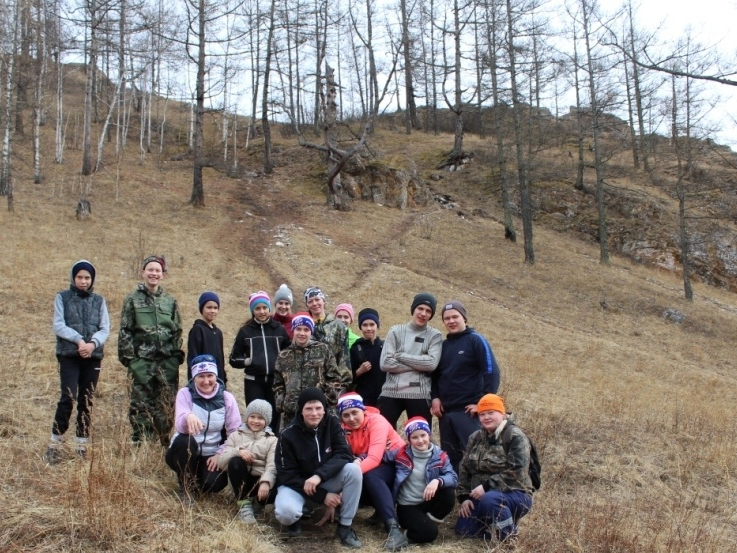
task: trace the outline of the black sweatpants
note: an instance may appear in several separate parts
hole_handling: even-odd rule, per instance
[[[454,508],[456,499],[455,494],[455,488],[443,487],[438,489],[434,497],[429,501],[425,501],[416,505],[405,505],[397,504],[397,516],[400,526],[406,530],[408,539],[416,543],[431,543],[438,537],[438,525],[429,518],[426,513],[432,514],[437,519],[444,519]]]
[[[427,399],[411,399],[387,397],[382,395],[378,399],[377,406],[380,412],[395,429],[397,422],[404,411],[407,413],[407,419],[417,416],[421,416],[431,425],[430,401]]]
[[[57,406],[54,421],[52,425],[52,433],[60,436],[64,434],[68,429],[75,402],[77,406],[76,436],[82,438],[88,438],[91,424],[91,412],[94,392],[100,375],[101,359],[89,359],[78,357],[63,357],[58,357],[61,388],[61,394]]]
[[[180,483],[192,491],[196,490],[206,493],[215,493],[221,491],[227,486],[228,481],[227,472],[218,470],[214,471],[207,470],[207,457],[199,455],[199,446],[193,437],[187,434],[179,434],[166,452],[165,459],[168,466],[177,474]]]

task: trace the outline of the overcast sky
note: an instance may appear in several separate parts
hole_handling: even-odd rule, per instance
[[[691,25],[693,39],[703,44],[715,44],[724,59],[735,59],[737,55],[737,33],[730,32],[737,17],[737,0],[640,0],[637,12],[638,27],[653,30],[660,26],[659,35],[662,41],[670,40],[675,41]],[[737,124],[734,120],[737,116],[737,87],[721,85],[710,85],[720,95],[722,102],[715,108],[712,119],[719,122],[722,128],[716,141],[728,145],[737,152]],[[613,11],[623,4],[623,0],[600,0],[601,6],[608,11]],[[637,5],[637,0],[633,0],[633,4]]]

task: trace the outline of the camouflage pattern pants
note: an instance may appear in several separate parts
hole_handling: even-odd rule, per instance
[[[179,385],[179,360],[176,356],[159,360],[134,359],[129,365],[128,374],[132,379],[130,397],[129,419],[132,429],[131,439],[135,443],[139,443],[145,437],[150,438],[156,436],[163,446],[168,446],[170,435],[174,421],[174,404]]]

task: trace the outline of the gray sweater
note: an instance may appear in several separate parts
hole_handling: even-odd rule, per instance
[[[396,325],[391,328],[385,340],[380,362],[380,369],[388,374],[382,389],[382,396],[407,399],[430,399],[431,385],[430,373],[437,368],[442,353],[442,335],[440,331],[429,326],[419,327],[413,321],[406,324]]]

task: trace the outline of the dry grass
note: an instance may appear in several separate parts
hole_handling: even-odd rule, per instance
[[[5,515],[0,518],[0,549],[5,551],[280,550],[299,551],[339,549],[327,530],[312,530],[294,544],[280,541],[274,521],[245,531],[233,519],[235,509],[229,493],[199,502],[193,511],[184,511],[172,495],[175,480],[154,443],[132,452],[128,447],[126,371],[116,361],[117,316],[124,295],[135,287],[138,260],[150,252],[165,253],[172,266],[165,287],[179,299],[187,331],[197,314],[196,299],[203,290],[215,289],[223,299],[219,324],[225,333],[226,353],[247,313],[247,293],[263,288],[272,293],[282,281],[290,284],[296,295],[311,283],[325,288],[331,305],[350,300],[357,309],[371,305],[381,313],[383,335],[392,324],[406,321],[412,295],[428,289],[441,300],[459,299],[467,305],[471,324],[488,337],[503,369],[503,393],[522,424],[537,441],[543,460],[543,490],[536,495],[534,511],[524,520],[518,551],[728,552],[737,538],[735,507],[737,460],[737,366],[733,354],[737,331],[737,296],[696,284],[694,302],[684,302],[678,277],[615,258],[609,266],[600,266],[596,247],[539,226],[535,228],[536,266],[524,266],[521,245],[508,243],[495,219],[465,218],[435,207],[394,210],[358,202],[349,214],[327,211],[319,183],[320,162],[281,137],[275,176],[247,180],[229,179],[210,169],[205,173],[206,208],[197,211],[187,205],[191,180],[186,162],[140,161],[128,153],[118,177],[114,161],[89,180],[76,177],[77,153],[69,150],[65,166],[47,165],[44,185],[30,185],[27,150],[19,142],[15,213],[0,211],[5,255],[0,258],[1,349],[5,358],[6,400],[0,404],[0,497]],[[98,266],[97,290],[106,296],[114,327],[104,362],[95,409],[93,454],[86,464],[70,459],[52,468],[40,459],[47,443],[58,387],[51,322],[53,294],[67,286],[69,266],[82,256]],[[450,137],[383,133],[376,144],[399,165],[414,157],[423,176],[450,146]],[[458,541],[444,526],[436,551],[478,551],[482,544]],[[94,216],[80,223],[72,217],[80,189],[88,190]],[[381,550],[382,534],[359,523],[357,528],[368,552]],[[475,189],[463,201],[499,217],[495,202]],[[463,173],[445,177],[440,186],[464,193],[469,186]],[[661,319],[664,308],[677,308],[688,317],[682,326]],[[230,371],[235,396],[242,399],[242,382],[234,370]],[[485,172],[477,167],[467,177],[481,183]],[[241,157],[257,168],[258,154]]]

